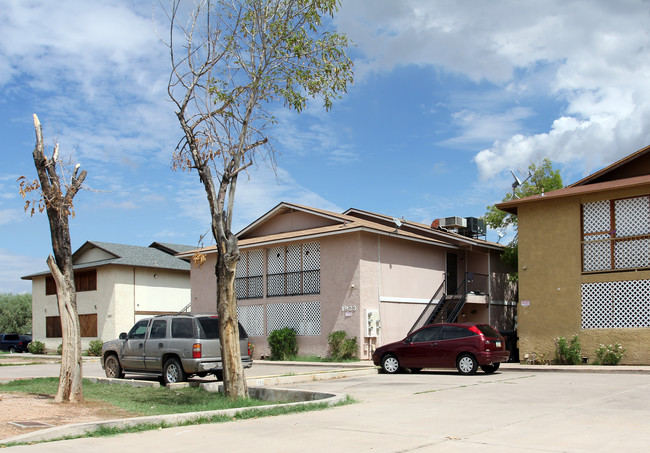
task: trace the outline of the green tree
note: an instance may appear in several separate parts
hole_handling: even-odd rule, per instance
[[[517,186],[502,199],[502,202],[510,201],[516,198],[523,198],[559,189],[563,187],[562,179],[559,170],[553,169],[552,161],[546,157],[539,166],[532,162],[528,168],[528,175],[530,175],[522,184]],[[494,229],[504,229],[510,227],[515,229],[515,235],[504,251],[502,258],[504,262],[511,265],[516,268],[518,264],[518,246],[517,223],[517,216],[500,210],[494,205],[489,205],[485,217],[486,225]],[[512,279],[518,280],[518,274],[513,274]]]
[[[171,21],[168,42],[172,67],[168,88],[183,134],[173,157],[173,168],[191,171],[196,170],[206,193],[210,209],[212,233],[217,247],[217,290],[216,299],[219,316],[225,393],[232,398],[248,396],[240,354],[235,289],[235,271],[239,256],[238,240],[231,230],[238,176],[261,159],[272,165],[275,161],[268,132],[275,122],[272,110],[283,105],[298,112],[303,110],[310,99],[321,99],[326,109],[345,92],[352,79],[352,63],[345,51],[349,42],[344,35],[323,29],[322,16],[334,16],[339,6],[339,0],[228,0],[198,1],[188,21],[180,16],[181,2],[176,0],[166,12]],[[197,253],[194,264],[199,265],[205,258]]]
[[[9,333],[28,334],[32,332],[32,298],[30,293],[16,294],[4,293],[0,295],[0,332]]]

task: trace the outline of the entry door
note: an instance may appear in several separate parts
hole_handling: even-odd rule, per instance
[[[446,294],[454,294],[458,287],[458,279],[457,254],[447,253],[446,258],[446,266],[447,270],[446,275]]]

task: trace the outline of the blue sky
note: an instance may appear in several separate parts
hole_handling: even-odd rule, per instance
[[[314,104],[301,114],[277,109],[278,124],[271,133],[278,154],[275,172],[261,162],[238,189],[234,229],[239,230],[283,200],[340,212],[353,207],[426,223],[445,216],[483,216],[487,205],[500,201],[512,184],[511,169],[523,176],[529,164],[549,156],[567,184],[650,144],[650,4],[642,1],[503,1],[345,0],[332,26],[347,34],[356,45],[349,51],[355,63],[355,83],[329,113]],[[73,251],[88,240],[144,245],[157,241],[195,245],[210,227],[207,203],[197,175],[171,171],[170,157],[181,133],[165,91],[170,59],[154,30],[166,30],[158,7],[147,2],[66,0],[62,2],[1,0],[0,15],[0,237],[0,292],[24,292],[32,288],[19,276],[46,269],[45,258],[52,251],[46,215],[25,215],[16,180],[20,175],[36,178],[31,153],[35,144],[32,113],[39,114],[48,143],[59,142],[61,151],[87,170],[87,189],[77,195],[71,230]],[[489,231],[488,240],[497,240],[496,232]]]

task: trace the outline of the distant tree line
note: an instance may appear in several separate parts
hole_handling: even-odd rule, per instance
[[[20,294],[0,293],[0,333],[7,333],[30,334],[32,331],[32,295],[27,293]]]

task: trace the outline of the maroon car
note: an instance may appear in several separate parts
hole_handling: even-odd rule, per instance
[[[379,347],[373,354],[373,362],[388,373],[395,373],[404,368],[408,368],[413,372],[417,372],[424,368],[452,368],[456,367],[461,374],[470,375],[475,374],[479,366],[486,373],[493,373],[498,370],[500,363],[508,361],[509,351],[505,349],[505,340],[494,328],[487,324],[467,323],[445,323],[428,325],[412,333],[403,340]]]

